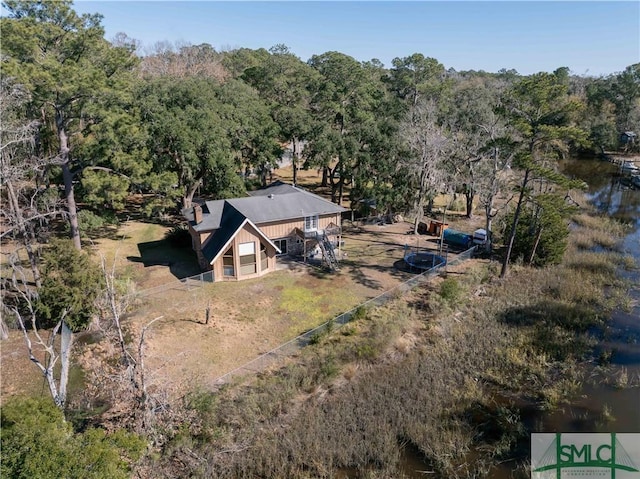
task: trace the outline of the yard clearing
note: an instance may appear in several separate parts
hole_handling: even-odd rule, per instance
[[[237,282],[212,283],[192,281],[186,284],[174,280],[165,287],[156,288],[142,299],[136,310],[128,318],[127,327],[138,333],[151,319],[162,316],[146,333],[146,363],[152,375],[177,393],[196,384],[211,385],[219,377],[236,368],[371,298],[378,296],[413,276],[396,268],[396,264],[402,260],[405,247],[427,246],[426,238],[407,234],[412,229],[409,223],[397,223],[393,225],[346,227],[342,252],[347,256],[341,261],[340,271],[331,273],[317,267],[286,260],[280,260],[281,269],[259,278]],[[147,285],[154,286],[159,283],[154,277],[168,278],[170,266],[153,265],[153,270],[139,273]],[[207,307],[211,321],[205,325]]]

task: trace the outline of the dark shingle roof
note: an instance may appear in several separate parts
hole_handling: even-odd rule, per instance
[[[203,256],[211,263],[214,259],[236,234],[246,220],[245,217],[229,204],[225,204],[223,210],[222,215],[224,219],[220,225],[219,230],[213,233],[202,249]]]
[[[253,197],[260,196],[268,196],[269,194],[273,194],[277,195],[294,193],[300,190],[291,185],[285,183],[279,180],[272,183],[268,186],[264,188],[257,190],[249,192],[248,194]]]
[[[277,182],[269,187],[252,193],[252,196],[225,200],[207,201],[203,208],[203,219],[201,223],[193,226],[196,231],[206,231],[215,230],[223,227],[226,220],[226,214],[232,210],[227,209],[228,204],[237,212],[249,219],[258,226],[265,223],[288,220],[314,215],[323,215],[341,213],[347,210],[316,195],[288,184]],[[192,218],[187,218],[192,222]]]

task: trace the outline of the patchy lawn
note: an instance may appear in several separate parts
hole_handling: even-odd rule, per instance
[[[192,386],[196,383],[210,384],[217,378],[262,354],[371,298],[377,296],[413,276],[395,268],[394,264],[402,259],[405,243],[415,246],[421,241],[425,245],[425,238],[406,234],[410,227],[406,222],[393,225],[346,228],[344,252],[347,256],[341,263],[341,270],[333,274],[309,265],[290,263],[289,267],[255,279],[238,282],[173,284],[144,298],[138,308],[128,319],[130,327],[137,331],[155,317],[164,316],[147,331],[147,363],[153,375],[171,379],[171,386],[180,390],[187,384]],[[210,308],[210,323],[205,324],[207,306]]]
[[[142,290],[200,273],[194,251],[188,248],[173,246],[165,237],[171,228],[158,224],[135,221],[127,221],[117,228],[113,228],[112,234],[92,241],[92,249],[100,256],[104,256],[108,266],[112,266],[115,259],[117,269],[120,273],[130,277],[135,281],[138,290]]]

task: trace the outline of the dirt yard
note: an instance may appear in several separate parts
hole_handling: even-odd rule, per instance
[[[129,317],[129,323],[136,332],[155,317],[163,316],[148,330],[147,363],[152,375],[173,379],[172,389],[183,390],[183,386],[197,384],[210,385],[219,377],[287,341],[352,308],[393,288],[414,275],[402,270],[402,260],[405,248],[436,246],[427,236],[413,236],[410,224],[402,222],[390,225],[368,225],[346,226],[340,271],[332,273],[314,266],[291,262],[278,271],[257,279],[239,282],[182,284],[176,281],[172,287],[161,288],[143,299],[138,309]],[[210,324],[205,324],[207,307],[210,312]],[[166,272],[158,270],[159,275],[166,276]]]

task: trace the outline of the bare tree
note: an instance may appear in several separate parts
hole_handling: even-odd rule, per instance
[[[29,218],[24,217],[30,213],[24,210],[21,195],[21,186],[26,184],[31,185],[27,178],[34,166],[31,153],[33,146],[38,125],[37,122],[29,121],[18,116],[18,108],[26,102],[28,98],[27,92],[18,85],[12,84],[4,77],[1,81],[2,99],[0,103],[0,121],[2,125],[0,132],[0,173],[2,184],[7,195],[7,202],[3,202],[0,213],[6,226],[0,234],[0,238],[7,236],[19,237],[26,249],[36,285],[40,286],[40,276],[37,263],[37,255],[32,245],[34,233],[29,222]]]
[[[0,218],[3,226],[0,232],[0,239],[4,241],[8,239],[14,240],[12,247],[5,254],[14,254],[19,259],[24,251],[29,264],[30,275],[18,274],[29,284],[33,284],[37,290],[41,285],[41,276],[38,263],[39,259],[38,235],[45,231],[50,218],[60,214],[60,203],[56,196],[47,195],[47,188],[39,185],[39,179],[49,162],[33,155],[33,147],[37,139],[38,122],[28,120],[21,116],[21,112],[30,98],[26,90],[4,77],[1,82],[0,122],[2,126],[0,133],[0,179],[5,196],[0,207]],[[8,329],[3,317],[1,321],[1,339],[6,339]],[[5,267],[11,264],[21,267],[21,263],[16,260],[6,262]],[[7,291],[3,288],[3,301]]]
[[[508,205],[509,200],[500,208],[496,208],[495,203],[496,198],[503,192],[510,175],[510,166],[513,156],[513,146],[510,141],[505,135],[506,130],[496,116],[496,121],[480,126],[486,133],[488,140],[481,156],[474,169],[475,187],[477,191],[480,204],[483,208],[485,216],[485,224],[486,238],[485,249],[487,253],[491,252],[493,241],[493,220],[500,210]]]
[[[181,79],[193,77],[211,78],[223,82],[229,75],[222,63],[222,56],[209,44],[192,45],[188,43],[175,42],[175,44],[165,41],[155,43],[152,47],[147,49],[147,53],[143,58],[138,70],[141,77],[157,77],[166,76]]]
[[[450,146],[450,139],[445,130],[438,122],[437,106],[433,100],[421,100],[411,108],[406,121],[401,129],[403,138],[413,155],[401,163],[400,167],[406,170],[409,181],[415,185],[413,203],[415,213],[414,234],[418,233],[418,226],[424,212],[425,203],[432,200],[439,191],[447,174],[444,163],[447,150]]]
[[[115,346],[115,351],[107,347],[104,357],[97,357],[89,372],[93,389],[87,392],[89,396],[99,399],[108,399],[112,404],[112,413],[115,421],[139,432],[148,432],[153,428],[157,411],[167,409],[163,390],[159,388],[150,393],[149,388],[149,379],[145,364],[145,343],[147,331],[164,316],[157,317],[148,322],[138,332],[131,328],[125,329],[122,318],[135,305],[136,299],[132,284],[128,280],[119,278],[115,269],[116,260],[108,267],[106,259],[102,256],[101,265],[105,288],[98,302],[99,316],[101,320],[99,327],[105,337],[103,343],[109,346]]]
[[[3,295],[3,307],[14,316],[24,336],[29,358],[41,371],[46,381],[53,400],[58,407],[63,408],[66,401],[70,358],[73,336],[65,321],[67,310],[63,312],[46,339],[41,332],[38,326],[38,317],[36,308],[37,296],[37,289],[30,286],[24,269],[20,265],[20,258],[15,252],[9,255],[9,260],[11,267],[11,282],[12,288],[10,297]],[[56,344],[57,332],[61,332],[60,344]]]

